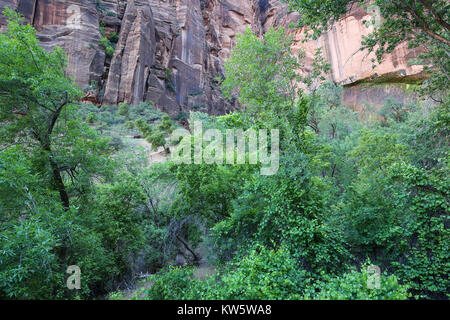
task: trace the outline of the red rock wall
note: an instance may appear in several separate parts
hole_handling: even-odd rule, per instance
[[[53,46],[59,45],[68,53],[69,71],[82,88],[95,81],[101,90],[97,98],[104,103],[115,104],[120,102],[135,103],[150,101],[163,110],[175,114],[182,110],[197,110],[215,114],[222,114],[236,107],[223,99],[214,81],[215,76],[223,75],[223,65],[236,41],[236,34],[244,32],[247,25],[260,35],[273,26],[286,25],[299,18],[296,12],[288,13],[284,4],[276,0],[66,0],[0,0],[0,8],[8,6],[21,12],[36,29],[44,47],[50,50]],[[418,53],[402,47],[398,48],[373,70],[371,60],[373,56],[359,50],[361,37],[369,32],[362,22],[372,15],[359,8],[352,11],[333,26],[329,32],[316,41],[302,42],[302,30],[292,30],[295,39],[293,50],[306,49],[307,59],[311,61],[316,48],[321,46],[332,67],[330,80],[349,87],[344,96],[344,101],[354,109],[367,102],[378,104],[393,93],[389,86],[380,86],[372,94],[362,90],[356,83],[385,79],[394,82],[422,78],[421,67],[409,66],[407,61]],[[112,58],[105,57],[104,49],[99,46],[101,24],[105,26],[106,33],[117,32],[121,35]],[[400,92],[395,91],[395,97],[403,99]],[[1,17],[0,26],[6,23]],[[308,65],[303,72],[308,72]]]

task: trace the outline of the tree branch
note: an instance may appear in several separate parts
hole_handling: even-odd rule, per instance
[[[428,9],[435,18],[438,23],[442,26],[448,31],[450,30],[450,24],[445,21],[433,8],[433,5],[431,1],[427,0],[419,0],[424,6],[424,7]]]
[[[432,31],[424,19],[413,9],[402,2],[401,2],[399,7],[397,4],[397,8],[398,7],[405,10],[411,14],[417,21],[417,22],[422,26],[417,28],[421,29],[428,35],[435,40],[445,44],[450,47],[450,40],[447,39],[439,35]]]

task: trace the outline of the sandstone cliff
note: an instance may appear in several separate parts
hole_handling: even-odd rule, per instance
[[[83,89],[92,84],[98,89],[91,100],[111,104],[122,102],[134,104],[143,101],[152,101],[158,108],[173,114],[183,110],[196,110],[216,114],[222,114],[236,107],[235,102],[223,100],[214,78],[223,75],[223,66],[235,42],[236,34],[241,33],[248,27],[261,35],[272,26],[287,25],[298,18],[298,14],[287,10],[285,5],[277,0],[26,0],[0,0],[0,10],[6,5],[21,12],[36,29],[45,49],[59,45],[67,52],[69,60],[69,72]],[[370,32],[362,22],[372,14],[358,8],[336,23],[329,32],[316,41],[302,42],[302,30],[291,30],[295,38],[293,50],[305,49],[310,62],[316,48],[321,46],[332,67],[330,79],[345,86],[344,100],[350,106],[357,109],[366,102],[376,105],[382,104],[386,96],[393,96],[400,100],[410,99],[396,83],[412,81],[421,77],[421,68],[407,65],[407,61],[418,53],[401,46],[373,70],[371,60],[373,56],[359,50],[361,36]],[[105,54],[105,47],[100,44],[102,36],[110,37],[113,33],[118,35],[117,43],[110,43],[114,51],[109,55]],[[361,85],[362,82],[378,82],[384,85],[373,86]],[[0,25],[4,25],[4,19],[0,17]],[[308,72],[308,65],[303,72]]]

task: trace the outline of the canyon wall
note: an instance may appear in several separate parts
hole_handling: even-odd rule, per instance
[[[237,107],[237,103],[223,98],[217,86],[216,77],[223,76],[224,61],[229,57],[237,36],[248,27],[260,35],[273,26],[286,26],[299,18],[298,13],[288,11],[286,5],[277,0],[23,0],[0,0],[0,9],[7,6],[20,12],[37,30],[43,46],[47,49],[60,45],[67,53],[69,61],[69,72],[82,88],[91,87],[86,99],[99,103],[114,104],[121,102],[135,104],[144,101],[151,101],[159,108],[174,115],[181,111],[193,110],[216,114],[222,114]],[[294,52],[302,48],[306,51],[307,61],[304,72],[308,72],[316,48],[321,47],[331,66],[330,80],[345,86],[344,102],[355,110],[367,103],[375,105],[381,105],[385,98],[392,96],[399,100],[409,100],[411,95],[404,93],[398,83],[411,82],[423,77],[421,68],[406,63],[418,53],[401,46],[384,59],[382,63],[372,68],[372,55],[359,51],[361,37],[371,31],[362,23],[376,13],[367,13],[361,8],[355,8],[333,26],[330,31],[317,40],[304,42],[302,30],[291,30],[295,40],[293,46]],[[116,41],[110,43],[110,53],[100,42],[103,35],[110,38],[115,34],[119,35]],[[1,16],[0,25],[5,25],[5,19]],[[365,83],[378,83],[369,86]]]

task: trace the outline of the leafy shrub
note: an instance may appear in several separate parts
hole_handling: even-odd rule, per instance
[[[140,118],[141,118],[148,122],[153,122],[162,118],[162,112],[154,108],[152,103],[150,102],[143,102],[136,105],[132,106],[130,106],[129,112],[131,121],[132,120],[136,120]]]
[[[267,299],[271,300],[286,299],[299,299],[303,291],[309,284],[310,278],[309,274],[305,270],[299,269],[296,259],[291,256],[290,252],[286,248],[272,249],[261,246],[251,250],[243,257],[238,259],[231,266],[221,277],[220,282],[215,289],[217,293],[213,294],[219,299],[239,299],[252,300]]]
[[[192,288],[196,285],[196,280],[192,279],[193,273],[193,268],[186,268],[170,267],[166,270],[162,270],[151,278],[149,279],[152,283],[151,288],[146,291],[144,295],[144,299],[153,300],[165,300],[188,299],[191,294],[192,296]]]
[[[393,193],[393,197],[397,203],[402,203],[401,208],[409,213],[412,218],[409,224],[410,233],[407,239],[409,245],[408,250],[404,251],[401,259],[393,262],[394,269],[401,278],[411,286],[411,292],[419,298],[438,299],[448,299],[450,283],[448,276],[450,272],[450,254],[448,248],[450,241],[450,233],[447,226],[449,216],[449,195],[450,191],[448,159],[440,159],[444,166],[440,169],[426,170],[417,168],[411,165],[397,164],[393,166],[392,171],[391,181],[402,186]]]
[[[123,148],[124,146],[124,144],[121,138],[122,137],[116,136],[112,136],[110,139],[109,145],[115,149],[117,151]]]
[[[83,88],[83,92],[86,93],[92,92],[97,93],[98,93],[99,87],[98,89],[98,85],[96,81],[92,80],[90,84]]]
[[[95,113],[91,112],[86,115],[86,122],[92,124],[97,120],[97,117]]]
[[[146,137],[146,139],[152,146],[152,150],[156,150],[160,147],[164,147],[166,143],[165,134],[165,133],[161,131],[158,131],[154,132],[150,135]]]
[[[176,115],[174,120],[179,121],[186,121],[188,119],[189,115],[187,112],[183,111],[179,111],[177,115]]]
[[[324,199],[326,191],[321,181],[313,178],[308,170],[310,160],[305,154],[291,152],[289,156],[281,158],[280,169],[276,175],[266,177],[256,174],[239,194],[229,218],[224,219],[213,228],[213,234],[217,242],[227,246],[219,245],[218,252],[226,257],[237,248],[254,240],[265,245],[270,245],[274,242],[284,244],[295,258],[299,260],[301,267],[316,273],[321,271],[332,272],[338,271],[349,257],[348,253],[338,231],[332,226],[327,224],[325,216],[326,209]]]
[[[110,41],[107,37],[103,35],[100,39],[99,41],[99,45],[104,49],[107,57],[112,57],[114,53],[115,49],[111,42]]]
[[[124,103],[119,103],[119,105],[118,114],[128,119],[129,117],[129,112],[130,106],[128,104]]]
[[[380,288],[369,288],[368,283],[369,275],[365,264],[360,272],[353,270],[342,275],[336,276],[325,275],[324,278],[313,286],[316,291],[307,293],[304,297],[306,299],[333,300],[406,300],[411,296],[408,292],[409,286],[400,284],[397,277],[394,275],[381,274],[380,279]]]
[[[140,118],[135,121],[134,124],[138,130],[139,129],[141,131],[144,137],[149,136],[152,132],[153,131],[152,129],[145,120]]]
[[[117,33],[113,32],[110,33],[108,38],[111,43],[117,43],[119,39],[119,35]]]
[[[44,299],[52,296],[54,287],[58,280],[62,281],[61,276],[52,272],[57,269],[58,259],[53,250],[57,245],[57,238],[46,228],[42,224],[38,219],[30,219],[12,227],[1,234],[0,239],[0,258],[2,262],[0,269],[0,297],[22,299]]]
[[[102,48],[105,49],[109,46],[109,41],[107,37],[104,36],[100,38],[99,43]]]
[[[125,123],[125,127],[128,129],[130,129],[130,130],[135,128],[135,123],[132,121],[130,120]]]
[[[203,280],[196,279],[193,275],[193,267],[177,268],[171,267],[151,277],[152,284],[151,288],[144,291],[144,298],[153,300],[164,299],[281,299],[298,299],[309,282],[306,271],[298,270],[296,262],[285,248],[273,250],[262,247],[257,247],[239,260],[227,267],[215,276],[210,276]]]
[[[107,46],[105,52],[107,57],[112,57],[115,51],[114,47],[112,46]]]

